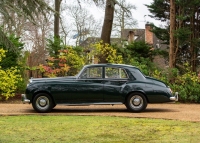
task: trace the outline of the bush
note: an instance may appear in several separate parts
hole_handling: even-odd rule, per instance
[[[19,74],[19,70],[15,67],[8,68],[4,70],[0,67],[0,95],[4,97],[6,99],[10,98],[8,97],[13,97],[15,94],[16,88],[17,90],[17,85],[22,79],[21,80],[21,75]],[[0,49],[0,63],[3,57],[4,59],[6,51],[2,49]]]
[[[59,54],[58,58],[53,57],[49,57],[46,65],[42,65],[42,64],[39,66],[40,72],[44,73],[44,76],[51,77],[61,76],[65,76],[67,75],[69,76],[76,75],[81,68],[83,67],[85,59],[80,55],[78,55],[77,51],[72,47],[67,47],[63,50],[59,50]]]
[[[126,64],[129,64],[137,67],[146,75],[150,75],[154,72],[156,68],[154,64],[154,63],[151,62],[148,58],[144,58],[140,57],[140,61],[136,58],[129,59],[131,60]]]
[[[98,42],[94,44],[93,47],[93,48],[89,54],[90,58],[91,56],[95,56],[96,60],[101,61],[99,62],[112,63],[116,63],[120,64],[123,63],[123,59],[121,55],[117,55],[117,50],[112,47],[112,46],[108,44],[103,44],[102,42]]]
[[[185,64],[185,71],[183,71],[183,74],[179,75],[179,70],[175,68],[174,69],[164,70],[161,71],[155,70],[152,76],[163,81],[169,85],[173,91],[179,92],[179,100],[180,102],[184,102],[199,103],[200,101],[200,79],[198,79],[198,77],[195,72],[191,72],[189,67],[188,64]]]

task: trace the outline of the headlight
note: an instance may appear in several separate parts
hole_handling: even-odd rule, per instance
[[[168,88],[170,92],[170,93],[174,93],[173,92],[169,86]]]
[[[33,78],[29,79],[29,83],[27,84],[27,88],[31,82],[32,84],[32,79]]]

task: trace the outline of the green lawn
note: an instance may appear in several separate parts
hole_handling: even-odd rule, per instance
[[[77,143],[75,142],[85,143],[144,143],[142,142],[149,143],[200,143],[200,122],[187,122],[171,120],[152,119],[136,118],[114,117],[92,116],[0,116],[0,143],[22,143],[24,142],[29,143],[33,142],[34,143]]]

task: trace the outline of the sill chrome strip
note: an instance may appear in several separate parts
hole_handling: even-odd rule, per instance
[[[93,102],[89,103],[69,103],[57,104],[59,105],[72,106],[83,106],[96,105],[111,105],[124,104],[121,102],[96,102],[92,103]]]

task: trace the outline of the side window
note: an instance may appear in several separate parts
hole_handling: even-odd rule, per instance
[[[120,68],[105,67],[105,78],[115,78],[113,79],[118,78],[128,78],[128,77],[124,69]]]
[[[102,67],[93,67],[89,68],[86,68],[82,73],[79,78],[102,78]]]

